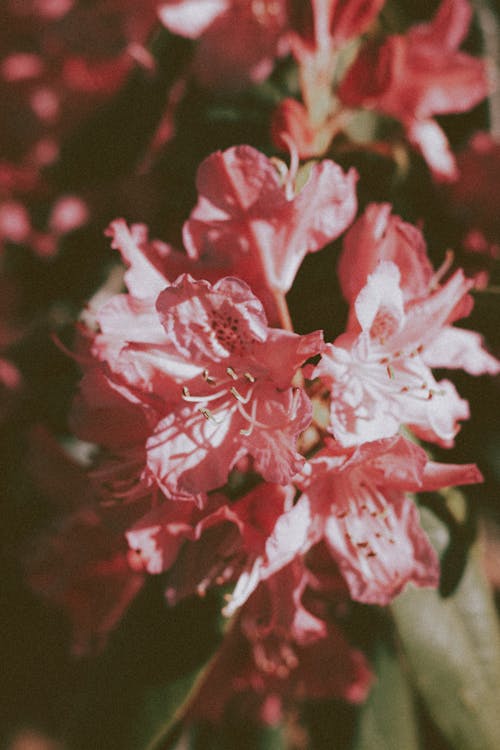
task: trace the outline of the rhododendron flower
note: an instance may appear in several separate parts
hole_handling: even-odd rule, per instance
[[[210,586],[236,581],[244,571],[249,571],[258,556],[265,556],[266,541],[275,527],[276,522],[291,505],[296,488],[262,483],[234,503],[229,503],[226,497],[217,493],[208,497],[205,507],[199,509],[190,504],[166,500],[138,521],[126,533],[128,543],[149,573],[169,572],[166,579],[166,596],[170,604],[174,604],[184,597],[196,593],[203,595]],[[292,557],[287,555],[286,549],[282,549],[279,568],[283,567]]]
[[[290,701],[340,697],[356,704],[365,699],[372,680],[371,674],[363,654],[351,646],[335,623],[320,619],[304,606],[302,598],[309,583],[309,573],[299,564],[291,563],[259,587],[240,612],[237,620],[227,634],[221,649],[190,710],[192,716],[218,723],[229,709],[233,715],[239,711],[239,701],[244,701],[246,716],[250,711],[260,722],[276,724]]]
[[[339,260],[338,272],[343,294],[351,306],[349,329],[356,329],[356,309],[353,303],[372,272],[381,261],[393,261],[400,271],[400,287],[406,312],[412,316],[413,306],[432,295],[438,287],[439,279],[446,270],[448,260],[444,263],[442,268],[435,272],[426,254],[426,246],[422,233],[415,227],[390,214],[390,204],[371,204],[345,236],[343,250]],[[423,362],[429,367],[460,368],[473,375],[496,374],[500,371],[500,362],[484,349],[482,336],[474,332],[454,327],[447,324],[468,314],[472,305],[472,299],[467,295],[461,300],[457,296],[457,306],[444,325],[437,329],[433,327],[432,336],[426,336],[426,342],[421,354]],[[472,288],[472,281],[466,281],[467,288]],[[463,295],[467,291],[464,286]]]
[[[354,306],[357,328],[340,337],[333,345],[328,345],[314,374],[320,376],[331,388],[331,431],[343,445],[354,445],[365,441],[396,434],[402,424],[410,425],[420,436],[450,446],[458,429],[457,421],[469,416],[467,403],[459,398],[453,385],[448,381],[436,382],[422,354],[438,335],[471,286],[459,271],[439,290],[418,302],[405,306],[400,286],[400,273],[393,262],[381,262],[356,299]]]
[[[302,44],[311,49],[322,50],[334,47],[339,47],[354,37],[364,33],[376,17],[384,4],[385,0],[311,0],[307,3],[293,0],[290,4],[290,20],[291,26],[295,33],[300,36]]]
[[[310,460],[310,476],[299,482],[303,493],[298,502],[309,514],[308,534],[310,546],[323,539],[346,582],[352,598],[361,602],[386,605],[410,582],[418,586],[437,586],[439,571],[437,556],[420,526],[416,505],[403,493],[431,490],[452,484],[467,484],[481,481],[481,475],[474,465],[455,466],[430,462],[422,449],[400,436],[364,444],[354,449],[344,449],[331,443]]]
[[[132,558],[123,534],[137,510],[118,506],[105,510],[99,506],[92,485],[81,466],[63,452],[51,435],[39,428],[31,431],[28,466],[31,476],[38,489],[57,510],[57,516],[51,526],[32,540],[23,560],[28,583],[35,592],[62,610],[68,618],[72,631],[72,649],[77,656],[103,647],[108,635],[116,626],[144,583],[144,573],[140,568],[131,566]]]
[[[256,469],[269,481],[284,484],[301,468],[304,459],[295,451],[296,436],[309,425],[311,417],[310,402],[302,389],[293,389],[290,385],[300,364],[322,348],[321,335],[317,333],[302,336],[268,328],[262,305],[244,282],[234,278],[223,279],[213,285],[184,275],[159,295],[156,305],[160,320],[166,332],[169,344],[155,352],[159,368],[175,374],[176,363],[180,366],[177,379],[185,383],[179,387],[179,402],[159,423],[147,443],[148,465],[157,482],[167,493],[208,491],[224,484],[229,470],[239,458],[248,453],[254,457]],[[186,363],[197,370],[187,379],[185,372]]]
[[[168,0],[159,4],[158,14],[163,24],[172,32],[193,39],[198,39],[194,61],[194,70],[197,77],[205,86],[227,88],[239,88],[249,83],[262,81],[269,75],[274,65],[275,58],[286,53],[287,45],[284,36],[287,21],[286,0],[265,0],[254,2],[242,0]]]
[[[485,62],[457,50],[468,31],[472,11],[467,0],[443,0],[434,20],[414,26],[404,35],[389,36],[381,45],[369,44],[364,47],[340,86],[339,95],[346,106],[361,106],[380,111],[400,120],[404,124],[410,141],[420,149],[436,177],[447,179],[456,177],[456,166],[444,133],[432,118],[436,115],[463,112],[473,107],[487,95],[489,87]]]
[[[228,256],[237,269],[237,275],[249,283],[255,293],[262,298],[271,321],[276,315],[269,293],[286,293],[290,288],[301,263],[307,253],[317,251],[336,238],[348,227],[354,217],[357,206],[355,187],[357,176],[352,168],[346,175],[333,161],[325,160],[314,166],[304,187],[295,195],[290,184],[282,184],[278,171],[269,159],[249,146],[240,146],[210,155],[199,167],[197,178],[199,200],[184,228],[184,242],[189,255],[194,259],[201,259],[207,256],[217,258],[226,264]]]
[[[402,293],[405,302],[425,296],[429,293],[434,272],[426,251],[426,244],[421,231],[416,227],[391,214],[391,205],[387,203],[380,204],[372,203],[349,229],[343,240],[343,249],[338,262],[338,275],[343,295],[349,304],[353,304],[357,296],[366,283],[369,275],[373,272],[381,261],[392,261],[398,266]]]
[[[114,297],[100,310],[97,317],[101,330],[91,344],[92,354],[108,366],[113,374],[109,382],[110,388],[142,409],[147,423],[154,424],[146,441],[147,476],[169,495],[197,495],[223,485],[232,466],[247,453],[254,457],[255,467],[268,481],[284,484],[302,467],[303,459],[295,448],[296,437],[310,424],[311,406],[304,390],[290,387],[298,368],[308,358],[319,352],[323,346],[320,331],[304,336],[268,327],[263,307],[244,282],[234,278],[225,278],[213,284],[183,274],[175,283],[166,287],[157,298],[138,299],[124,294]]]
[[[69,515],[56,528],[39,539],[26,564],[28,582],[35,591],[67,614],[72,626],[73,652],[80,655],[94,648],[102,648],[109,633],[117,624],[144,583],[144,573],[131,569],[123,536],[104,524],[96,511],[89,507]]]

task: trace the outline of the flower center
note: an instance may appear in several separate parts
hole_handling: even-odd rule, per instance
[[[254,395],[257,378],[248,371],[238,374],[234,368],[228,366],[225,373],[227,377],[219,379],[211,375],[207,369],[203,371],[202,376],[210,391],[193,396],[187,386],[182,387],[182,399],[187,402],[198,404],[198,411],[208,420],[216,424],[220,424],[238,412],[248,424],[248,427],[240,429],[240,435],[250,436],[255,426],[266,429],[267,425],[256,419],[258,400]]]

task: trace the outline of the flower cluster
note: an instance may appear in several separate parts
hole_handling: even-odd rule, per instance
[[[106,500],[101,523],[106,525],[113,514],[129,545],[130,587],[135,592],[139,573],[164,574],[166,599],[172,604],[193,593],[203,594],[210,586],[233,585],[224,612],[238,618],[214,670],[232,670],[219,706],[200,697],[195,711],[212,719],[237,692],[257,691],[259,715],[265,717],[269,692],[284,700],[301,693],[341,695],[357,702],[366,695],[371,676],[361,653],[349,646],[330,610],[316,602],[387,604],[407,585],[436,586],[439,575],[438,559],[419,523],[418,509],[407,493],[481,481],[475,465],[435,464],[407,433],[449,446],[469,408],[449,380],[436,381],[432,367],[462,368],[474,374],[499,372],[500,363],[484,350],[479,334],[451,325],[470,311],[470,283],[459,269],[445,281],[446,268],[434,273],[421,232],[392,214],[389,204],[371,204],[354,224],[356,175],[327,160],[314,165],[303,188],[295,193],[294,176],[245,145],[214,154],[201,164],[198,175],[199,200],[184,226],[185,254],[149,237],[145,226],[114,220],[107,232],[126,266],[127,293],[115,295],[96,310],[87,310],[81,334],[84,375],[71,419],[77,435],[101,446],[92,474],[93,492]],[[300,335],[291,330],[284,297],[306,252],[316,251],[346,231],[339,267],[340,284],[350,309],[347,331],[326,345],[320,331]],[[99,533],[95,508],[77,512],[71,524],[71,538],[82,522],[91,534]],[[327,658],[336,666],[326,684],[316,678],[318,663]],[[121,579],[108,603],[112,612],[120,609],[125,584]],[[109,536],[111,559],[117,536]],[[230,654],[238,650],[236,671]]]
[[[290,152],[290,165],[243,144],[207,156],[197,168],[197,201],[182,227],[183,250],[149,236],[148,226],[115,218],[105,232],[125,266],[124,291],[91,301],[79,324],[76,357],[85,371],[69,417],[75,436],[96,446],[90,476],[74,488],[78,500],[61,529],[43,542],[28,564],[31,584],[70,612],[78,652],[105,638],[149,575],[162,575],[169,605],[213,587],[225,587],[224,614],[234,619],[207,681],[190,710],[195,715],[217,721],[239,695],[263,721],[274,721],[286,701],[305,697],[342,697],[355,703],[364,700],[373,678],[364,655],[342,631],[342,615],[354,602],[386,606],[408,585],[436,587],[439,580],[439,559],[420,524],[414,493],[482,481],[476,465],[433,462],[418,440],[449,448],[470,410],[452,382],[433,370],[460,369],[472,375],[499,373],[500,362],[485,349],[480,334],[454,325],[471,312],[473,283],[460,268],[451,272],[449,257],[437,271],[429,259],[422,231],[394,214],[389,203],[369,203],[356,219],[358,174],[328,158],[301,165],[299,159],[324,156],[337,136],[345,137],[361,107],[399,122],[408,141],[419,149],[435,178],[454,178],[456,163],[435,115],[468,110],[487,95],[486,63],[458,50],[471,22],[467,0],[444,0],[433,20],[387,37],[377,23],[382,0],[313,0],[309,3],[226,0],[165,0],[147,4],[144,15],[131,3],[105,3],[122,21],[115,61],[72,56],[56,46],[65,63],[54,72],[45,68],[38,53],[13,54],[2,63],[3,82],[23,84],[34,114],[45,128],[82,90],[89,101],[120,86],[133,54],[146,64],[149,55],[142,45],[156,18],[172,32],[197,41],[190,68],[200,85],[230,91],[266,79],[278,58],[289,55],[298,67],[300,99],[283,98],[271,119],[274,144]],[[321,330],[296,333],[285,299],[307,254],[318,252],[343,236],[337,274],[348,311],[346,328],[328,343]],[[37,243],[22,203],[10,199],[0,205],[0,240]],[[49,223],[56,235],[86,220],[85,205],[68,195],[54,207]],[[86,4],[60,3],[57,20],[77,24]],[[23,152],[38,179],[43,140]],[[59,5],[33,2],[19,23],[47,17],[42,9]],[[210,684],[224,686],[214,697]]]

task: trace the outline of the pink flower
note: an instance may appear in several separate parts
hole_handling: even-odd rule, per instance
[[[194,58],[194,72],[202,84],[213,87],[236,88],[265,79],[273,69],[275,58],[287,52],[286,42],[283,36],[287,24],[286,4],[285,0],[250,2],[246,0],[169,0],[160,3],[158,12],[161,21],[171,32],[193,39],[199,39]]]
[[[411,315],[411,310],[417,310],[416,303],[430,297],[438,287],[439,280],[448,265],[446,260],[441,269],[435,272],[427,256],[425,241],[421,232],[415,227],[390,214],[390,204],[371,204],[360,219],[352,226],[346,235],[338,269],[342,292],[351,306],[351,328],[356,328],[356,313],[354,301],[369,277],[381,261],[393,261],[400,271],[400,286],[406,312]],[[471,375],[489,374],[494,375],[500,371],[500,362],[486,351],[482,337],[472,331],[445,325],[438,331],[435,326],[421,353],[424,363],[430,367],[463,369]],[[469,313],[472,305],[472,299],[467,295],[460,301],[457,297],[457,308],[451,313],[447,323],[451,323]],[[466,281],[468,288],[472,288],[472,281]],[[357,273],[351,273],[354,267]]]
[[[51,604],[63,611],[71,625],[73,653],[80,655],[103,647],[109,634],[116,626],[144,583],[144,575],[140,568],[129,565],[134,562],[124,539],[124,532],[137,510],[136,506],[131,507],[117,506],[105,509],[99,506],[91,484],[83,469],[73,460],[66,456],[53,438],[42,429],[35,429],[30,436],[28,468],[37,488],[57,510],[57,518],[45,531],[30,541],[30,549],[25,553],[23,561],[27,580],[32,589]]]
[[[262,299],[272,323],[277,315],[273,304],[273,293],[287,293],[292,284],[296,273],[306,254],[319,250],[342,233],[353,219],[357,206],[355,187],[357,176],[353,169],[346,174],[333,162],[326,160],[312,167],[308,181],[298,194],[294,194],[291,185],[284,184],[272,162],[262,154],[248,146],[240,146],[210,155],[199,167],[197,181],[199,200],[184,228],[184,240],[187,251],[193,259],[216,258],[224,264],[231,262],[237,270],[237,275],[244,279]]]
[[[435,176],[442,179],[456,177],[456,166],[445,136],[436,122],[432,119],[435,115],[468,111],[487,95],[489,86],[484,62],[458,50],[469,28],[471,9],[466,0],[443,0],[433,21],[412,27],[405,35],[390,35],[382,45],[369,44],[364,47],[342,83],[339,92],[342,101],[348,106],[361,106],[380,111],[400,120],[405,126],[410,140],[421,150]]]
[[[366,697],[372,678],[364,655],[350,645],[336,623],[319,618],[305,607],[302,600],[309,582],[309,574],[299,563],[291,563],[259,587],[242,610],[231,628],[196,697],[190,711],[190,715],[216,723],[222,720],[227,712],[271,724],[279,722],[283,710],[293,700],[322,700],[333,697],[341,698],[354,703],[362,702]]]
[[[420,447],[399,436],[393,438],[366,443],[354,449],[343,449],[331,443],[310,461],[311,474],[300,482],[303,493],[297,505],[303,505],[310,517],[308,532],[310,546],[323,539],[347,584],[352,598],[365,603],[386,605],[410,582],[417,586],[437,586],[439,572],[438,559],[419,523],[416,505],[403,493],[429,490],[450,484],[466,484],[481,481],[481,476],[475,465],[449,466],[429,462],[425,453]]]
[[[459,398],[452,383],[445,380],[436,382],[425,358],[425,352],[439,336],[472,285],[459,270],[441,289],[405,306],[400,284],[400,272],[393,262],[380,262],[356,298],[351,329],[333,344],[328,345],[314,374],[321,377],[331,389],[330,428],[334,436],[345,446],[396,434],[402,424],[410,425],[419,436],[449,446],[458,430],[458,420],[469,417],[468,404]]]
[[[263,307],[244,282],[234,278],[225,278],[213,284],[183,274],[175,283],[165,288],[158,297],[140,299],[125,295],[114,296],[97,314],[100,330],[91,343],[91,353],[107,367],[99,377],[113,399],[122,398],[138,411],[149,430],[147,440],[140,431],[134,453],[138,458],[145,448],[148,468],[141,474],[141,482],[154,483],[168,495],[193,497],[224,484],[230,470],[239,459],[248,454],[253,457],[255,467],[268,481],[284,484],[301,468],[303,461],[295,446],[297,436],[309,425],[312,407],[304,390],[290,387],[298,368],[308,358],[319,352],[323,346],[320,332],[302,336],[268,327]],[[99,386],[96,381],[80,411],[85,422],[92,424],[92,403],[99,404]]]
[[[257,558],[265,556],[266,541],[273,530],[277,520],[292,503],[295,488],[262,483],[243,497],[231,503],[221,494],[210,495],[204,508],[199,509],[190,504],[166,500],[134,524],[126,533],[129,545],[148,572],[153,574],[169,571],[166,581],[166,596],[170,604],[174,604],[184,597],[196,593],[202,596],[209,587],[235,581],[246,571],[250,570]],[[282,552],[280,568],[290,559]]]
[[[445,193],[454,225],[458,225],[463,235],[463,245],[466,250],[496,259],[500,259],[500,222],[497,209],[496,197],[500,189],[500,141],[486,132],[477,132],[463,150],[457,154],[458,178],[453,184],[447,185]]]
[[[256,468],[267,481],[284,484],[302,467],[303,459],[295,449],[296,436],[310,423],[311,409],[309,400],[302,390],[289,387],[301,362],[320,350],[322,346],[320,332],[302,336],[268,328],[263,307],[244,282],[234,278],[223,279],[213,285],[184,275],[158,296],[157,309],[169,343],[155,352],[159,369],[172,373],[179,383],[178,405],[170,408],[147,443],[149,469],[162,489],[174,494],[180,490],[193,493],[208,491],[224,484],[230,469],[247,452],[254,458]],[[187,366],[193,371],[186,376]]]
[[[349,229],[343,240],[343,248],[338,265],[338,274],[342,292],[348,303],[352,305],[370,275],[381,261],[391,261],[397,265],[401,276],[401,289],[405,302],[417,298],[427,296],[434,276],[434,271],[427,255],[426,244],[421,231],[414,226],[391,214],[391,205],[372,203]]]
[[[143,573],[134,571],[130,566],[122,534],[107,528],[96,511],[88,506],[64,518],[52,531],[40,537],[26,564],[28,582],[33,589],[52,604],[64,611],[71,623],[74,653],[82,654],[96,648],[102,648],[110,631],[114,629],[145,581]]]

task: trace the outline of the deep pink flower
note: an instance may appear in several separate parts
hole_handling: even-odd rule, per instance
[[[354,449],[342,449],[331,443],[310,461],[310,476],[301,481],[302,495],[298,502],[309,515],[308,533],[310,546],[324,539],[334,561],[338,564],[353,599],[367,603],[386,605],[410,582],[418,586],[436,586],[440,569],[437,557],[420,525],[416,506],[404,493],[429,490],[452,484],[466,484],[481,481],[481,475],[474,465],[450,466],[429,462],[424,450],[402,437],[398,437],[366,443]]]
[[[500,190],[500,141],[486,132],[477,132],[463,150],[457,154],[458,177],[455,183],[446,186],[446,196],[454,224],[459,226],[463,235],[463,245],[466,250],[496,259],[500,259],[500,219],[498,214],[496,197]]]
[[[432,118],[440,114],[464,112],[476,105],[487,95],[489,89],[485,62],[457,50],[468,31],[472,11],[467,0],[443,0],[433,21],[412,27],[405,35],[390,36],[381,45],[369,44],[364,47],[340,86],[339,95],[346,106],[361,106],[380,111],[400,120],[405,126],[409,139],[420,149],[436,177],[448,179],[456,176],[456,167],[444,133]]]
[[[201,510],[190,504],[166,500],[134,524],[126,533],[129,545],[148,572],[153,574],[169,571],[166,581],[166,596],[170,604],[174,604],[184,597],[196,593],[202,596],[210,586],[236,581],[246,572],[250,571],[257,558],[266,558],[266,543],[275,526],[276,522],[291,505],[295,489],[266,483],[259,485],[241,498],[231,503],[221,494],[210,495],[205,506]],[[291,558],[285,549],[280,549],[280,563],[274,566],[282,568]]]
[[[259,587],[241,611],[236,622],[232,626],[190,710],[190,715],[216,723],[222,720],[227,711],[270,724],[278,723],[285,707],[298,700],[321,700],[336,697],[355,703],[365,700],[372,678],[365,657],[359,650],[353,648],[335,623],[320,619],[304,606],[302,599],[309,582],[308,572],[300,564],[291,563]]]
[[[357,206],[355,187],[357,176],[354,170],[344,173],[333,161],[325,160],[312,167],[309,178],[298,194],[293,194],[293,186],[285,184],[271,160],[249,146],[240,146],[210,155],[199,167],[197,181],[199,200],[184,228],[184,242],[189,255],[195,259],[202,259],[206,256],[216,258],[224,264],[233,263],[239,276],[249,283],[255,293],[264,300],[271,322],[277,314],[272,308],[272,293],[286,293],[291,287],[297,271],[306,254],[319,250],[342,233],[353,219]]]
[[[50,527],[30,541],[30,547],[23,559],[27,581],[35,592],[65,613],[71,626],[73,652],[79,655],[104,646],[107,636],[116,626],[143,585],[144,573],[137,567],[131,567],[132,557],[127,547],[124,532],[137,510],[136,506],[131,507],[117,506],[106,509],[99,507],[92,485],[82,468],[76,462],[65,455],[52,436],[40,428],[30,434],[28,469],[37,488],[57,511],[56,518]]]
[[[68,617],[72,627],[73,651],[78,655],[103,646],[110,631],[114,629],[143,584],[144,574],[131,569],[123,536],[105,525],[95,510],[86,508],[72,514],[66,518],[53,530],[37,540],[37,544],[26,564],[28,582],[33,589],[52,604],[63,610]]]

